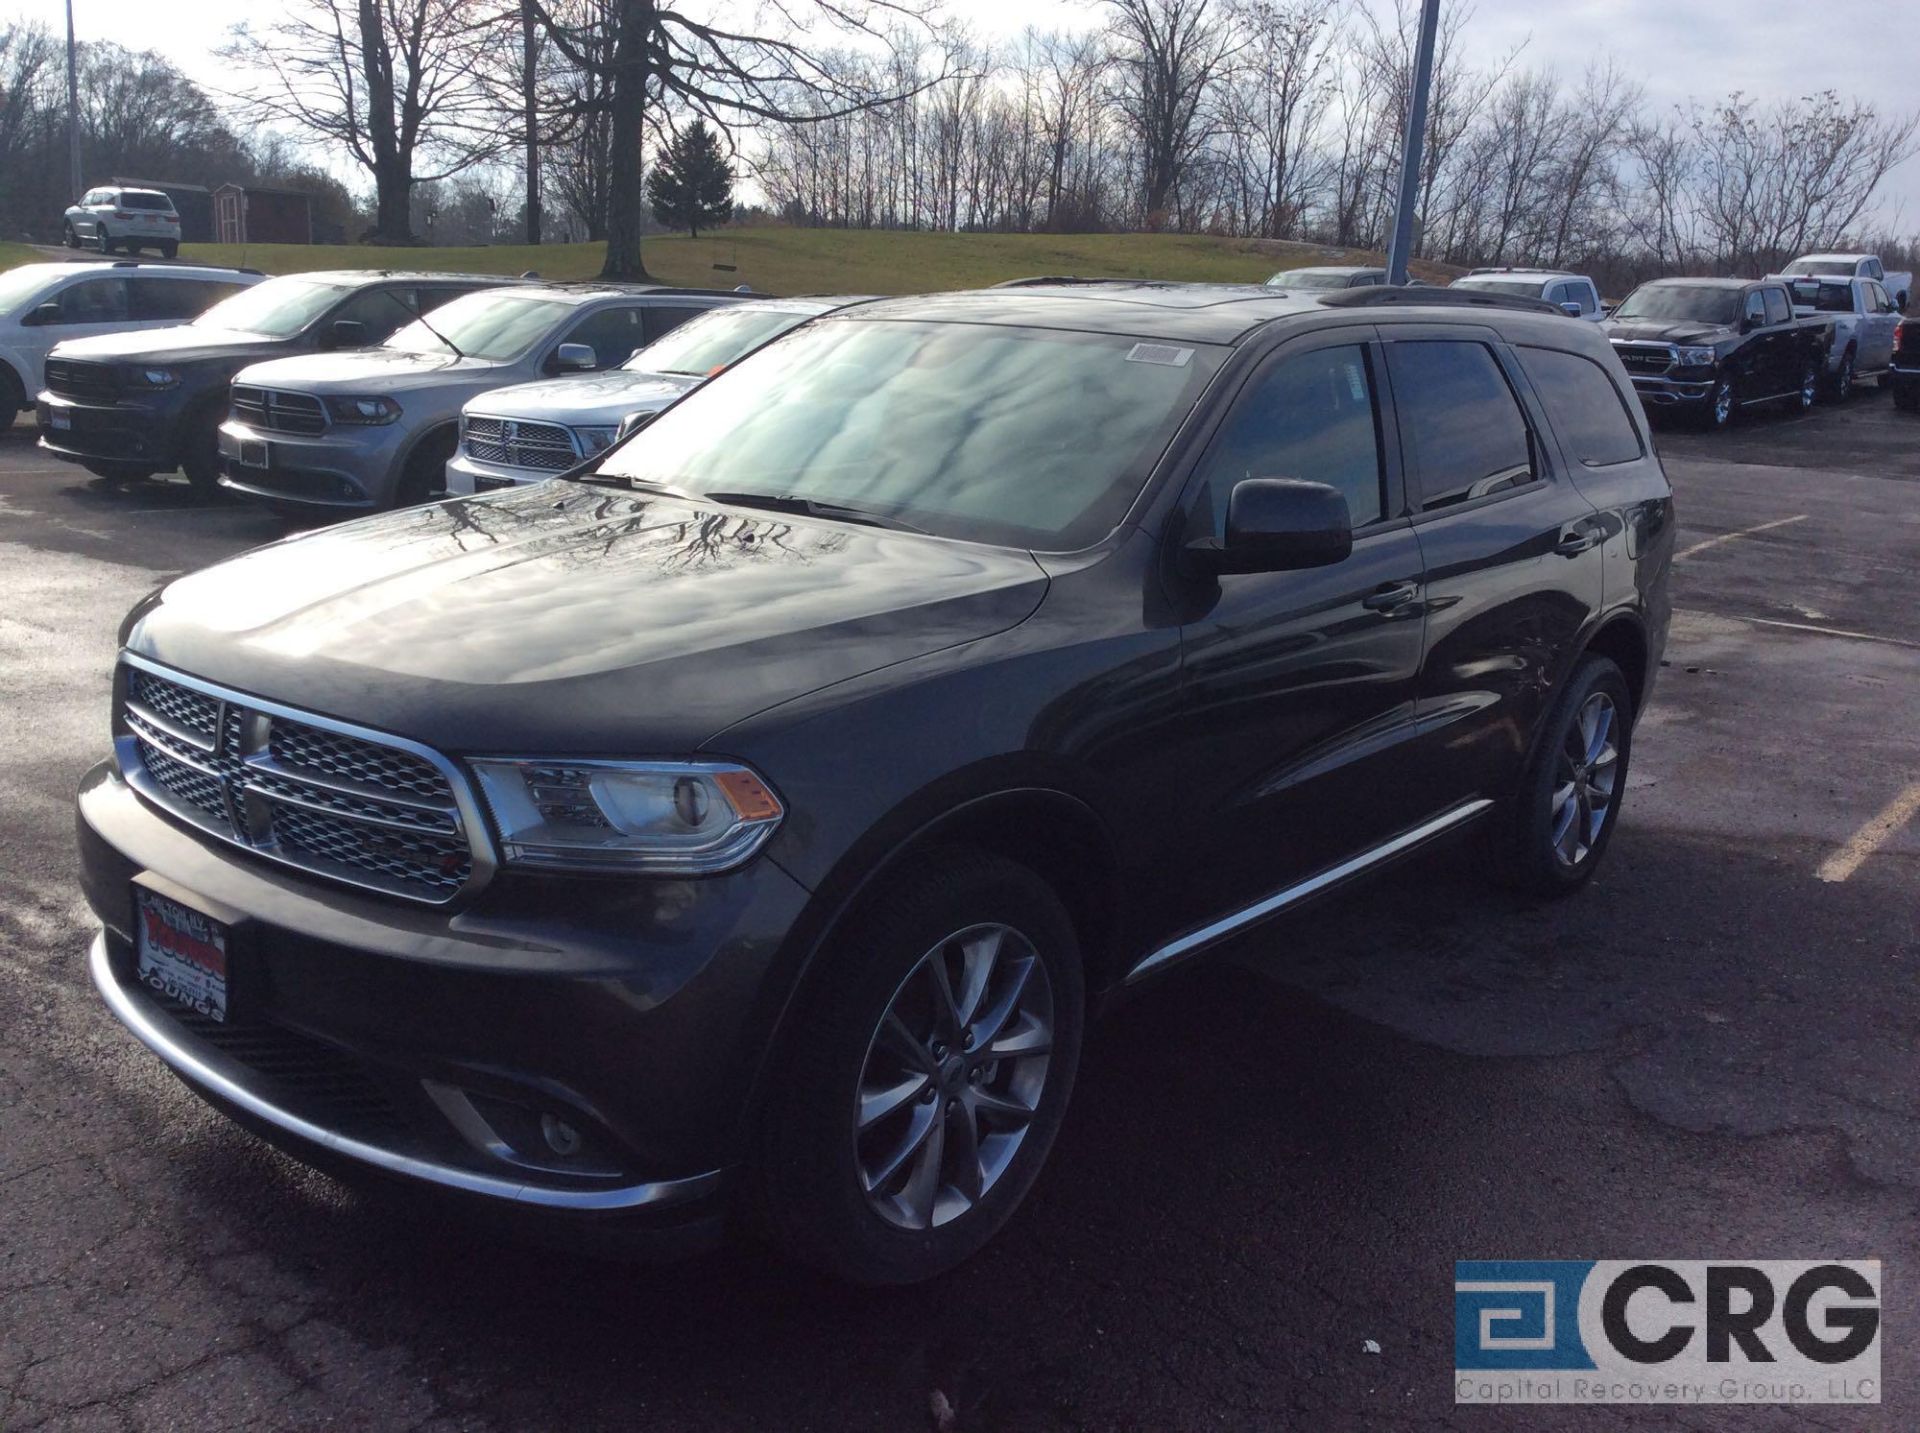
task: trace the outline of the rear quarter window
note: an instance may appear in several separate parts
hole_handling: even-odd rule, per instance
[[[1557,350],[1522,347],[1516,351],[1557,435],[1570,456],[1587,467],[1600,467],[1638,460],[1644,455],[1641,440],[1620,392],[1602,365],[1580,355]]]

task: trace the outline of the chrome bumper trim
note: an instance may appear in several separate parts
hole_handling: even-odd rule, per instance
[[[369,1144],[328,1129],[270,1103],[184,1047],[121,986],[111,967],[104,930],[94,936],[89,952],[89,970],[98,991],[115,1017],[184,1079],[215,1094],[261,1120],[328,1151],[401,1176],[518,1205],[560,1210],[611,1212],[686,1203],[718,1191],[724,1175],[719,1169],[684,1178],[602,1189],[556,1189],[444,1165]]]

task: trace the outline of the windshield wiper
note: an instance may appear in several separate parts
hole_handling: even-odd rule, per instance
[[[699,496],[666,482],[634,478],[600,471],[594,466],[600,455],[595,455],[572,468],[555,474],[558,479],[594,484],[623,487],[629,490],[665,496],[687,501],[700,501]]]
[[[402,308],[432,336],[437,339],[455,354],[456,358],[462,359],[466,356],[461,349],[429,323],[422,312],[417,312],[411,307],[392,289],[379,289],[380,293]]]
[[[829,502],[797,495],[754,492],[709,491],[698,495],[703,500],[727,505],[794,513],[926,535],[927,530],[897,517],[854,505]]]

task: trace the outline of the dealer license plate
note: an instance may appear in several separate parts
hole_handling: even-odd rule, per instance
[[[270,466],[270,446],[267,442],[258,440],[242,440],[239,449],[239,461],[243,466],[264,469]]]
[[[63,411],[54,410],[49,412],[49,425],[51,429],[58,431],[70,431],[72,427],[72,415]]]
[[[227,1018],[229,930],[223,923],[143,886],[135,886],[137,978],[150,989],[222,1023]]]

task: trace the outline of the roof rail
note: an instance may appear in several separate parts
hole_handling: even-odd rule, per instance
[[[1070,285],[1129,284],[1153,281],[1116,276],[1090,277],[1071,275],[1035,275],[994,283],[993,288],[1012,288],[1036,286]]]
[[[264,277],[263,271],[256,268],[200,262],[190,259],[122,259],[112,261],[110,267],[121,268],[154,267],[163,269],[172,268],[191,268],[220,271],[228,271]]]
[[[1475,290],[1431,287],[1410,288],[1381,285],[1370,285],[1326,292],[1318,300],[1322,305],[1342,307],[1408,306],[1413,307],[1466,307],[1499,308],[1563,315],[1562,309],[1541,299]]]

